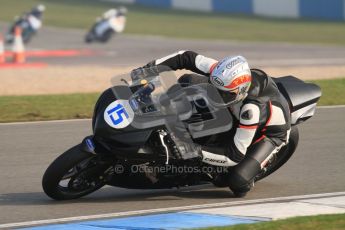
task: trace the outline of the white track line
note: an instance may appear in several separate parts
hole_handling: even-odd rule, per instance
[[[35,121],[19,122],[1,123],[0,122],[0,126],[17,125],[26,125],[35,124],[39,124],[44,123],[42,124],[49,123],[59,123],[70,122],[87,121],[91,121],[91,119],[87,118],[89,119],[75,119],[61,120],[57,120],[39,121]],[[318,106],[317,109],[332,109],[345,108],[345,105],[335,105],[331,106]]]
[[[338,196],[345,195],[345,191],[341,192],[318,194],[303,195],[297,196],[282,197],[259,199],[253,200],[237,201],[218,203],[200,205],[182,206],[180,207],[162,208],[133,211],[122,212],[102,214],[94,215],[80,216],[63,218],[32,221],[3,224],[0,224],[0,228],[7,228],[24,227],[38,225],[52,224],[63,223],[67,222],[88,220],[97,219],[111,218],[128,216],[150,214],[155,213],[183,211],[197,209],[212,208],[228,206],[240,205],[260,203],[267,202],[286,201],[302,199],[321,198],[331,196]]]
[[[345,105],[333,105],[331,106],[318,106],[317,109],[332,109],[341,108],[345,108]]]

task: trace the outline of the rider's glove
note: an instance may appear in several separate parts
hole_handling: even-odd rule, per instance
[[[146,67],[140,67],[132,70],[130,75],[131,75],[132,82],[133,81],[139,81],[150,77],[157,76],[159,75],[159,71],[157,66],[152,66],[154,67],[150,67],[144,68]]]
[[[150,63],[144,67],[140,67],[132,70],[130,75],[131,75],[132,82],[133,81],[139,81],[147,78],[159,76],[161,72],[171,71],[171,68],[167,66],[161,65],[154,65]]]

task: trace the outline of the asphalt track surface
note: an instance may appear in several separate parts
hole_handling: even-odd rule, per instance
[[[227,188],[218,188],[208,185],[183,189],[159,190],[130,190],[111,187],[105,187],[91,195],[78,200],[61,202],[53,201],[44,194],[41,187],[41,178],[48,165],[62,152],[81,141],[83,137],[91,133],[91,128],[90,120],[73,120],[67,121],[40,122],[11,124],[0,124],[0,224],[36,220],[77,216],[119,212],[157,208],[174,207],[199,204],[207,204],[242,200],[234,198]],[[345,115],[345,106],[336,108],[319,108],[315,116],[300,126],[300,141],[298,149],[290,161],[276,173],[257,184],[244,200],[321,193],[345,191],[344,169],[345,165]]]
[[[45,58],[30,58],[29,62],[47,62],[48,64],[71,65],[94,65],[117,66],[140,66],[154,59],[159,58],[180,50],[193,50],[204,55],[218,59],[230,55],[242,54],[250,61],[252,67],[308,66],[330,65],[345,65],[345,46],[333,46],[279,43],[263,43],[247,42],[198,40],[178,39],[154,36],[141,36],[121,34],[112,38],[107,44],[92,43],[86,45],[83,41],[86,30],[66,29],[44,27],[32,40],[26,48],[29,50],[56,49],[87,49],[95,51],[96,55],[87,56],[75,58],[68,57],[64,58],[49,57]],[[0,28],[5,28],[5,24],[0,22]]]

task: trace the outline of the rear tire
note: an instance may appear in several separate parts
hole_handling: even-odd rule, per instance
[[[114,32],[113,30],[109,29],[99,38],[99,41],[102,41],[100,42],[105,43],[109,41],[112,36]]]
[[[89,166],[91,160],[96,157],[92,153],[84,152],[80,150],[80,145],[77,145],[68,150],[61,155],[51,163],[51,164],[47,169],[43,177],[42,182],[42,186],[45,193],[50,197],[56,200],[64,200],[75,199],[84,196],[93,192],[99,189],[105,185],[105,182],[100,181],[96,184],[84,190],[79,190],[71,188],[69,181],[67,188],[61,186],[60,183],[71,171],[76,170],[77,172],[75,175],[71,175],[70,178],[75,179],[76,182],[80,176],[84,172],[91,169],[93,165]],[[83,169],[78,172],[78,167],[82,162],[86,162],[87,166]],[[93,175],[97,177],[97,174]]]

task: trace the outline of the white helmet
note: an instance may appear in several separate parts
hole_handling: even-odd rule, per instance
[[[118,10],[119,14],[126,15],[128,12],[127,8],[122,6],[123,7],[119,7]]]
[[[236,103],[243,100],[248,94],[249,89],[251,84],[251,71],[247,61],[244,57],[240,56],[231,56],[223,59],[217,64],[211,73],[210,78],[211,83],[217,88],[222,97],[225,104],[228,105]]]
[[[109,10],[103,13],[103,17],[106,19],[108,19],[116,16],[118,11],[116,10],[118,9],[109,9]]]
[[[43,4],[39,4],[36,8],[38,11],[43,12],[45,11],[45,6]]]

